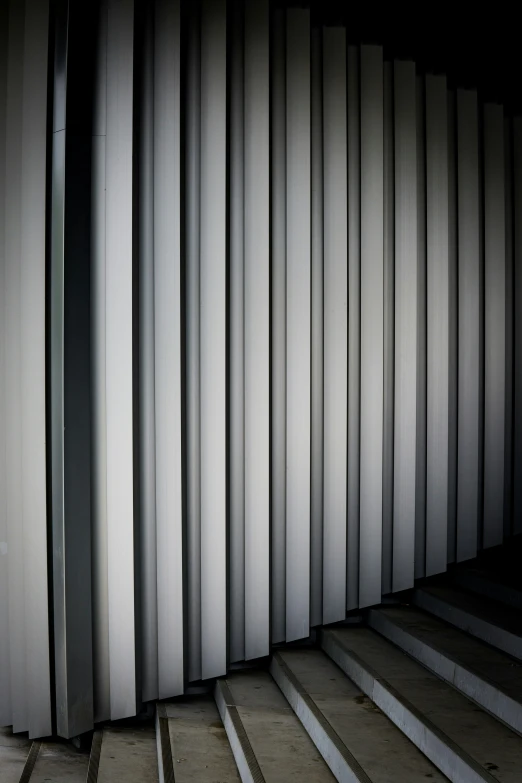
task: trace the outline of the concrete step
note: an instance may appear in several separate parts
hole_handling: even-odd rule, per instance
[[[522,766],[522,738],[371,629],[338,628],[322,631],[322,645],[324,650],[356,684],[434,764],[445,775],[455,783],[520,783]]]
[[[21,781],[30,781],[30,783],[45,783],[49,781],[53,783],[85,783],[89,759],[88,754],[78,751],[71,743],[58,741],[45,741],[33,743],[32,753],[35,753],[34,764],[26,765]],[[27,768],[32,765],[32,769]]]
[[[161,783],[217,783],[237,783],[240,779],[237,767],[216,705],[212,695],[200,695],[181,701],[161,703],[157,705],[157,718],[158,758]]]
[[[522,663],[422,610],[412,606],[395,606],[369,610],[368,621],[370,626],[443,679],[518,732],[522,734]]]
[[[457,586],[507,605],[522,611],[522,591],[512,584],[508,583],[504,578],[493,572],[477,568],[466,568],[468,569],[456,568],[452,575],[452,580]]]
[[[216,701],[243,783],[286,783],[290,781],[312,783],[331,783],[334,778],[302,725],[268,672],[257,670],[238,672],[217,681],[215,692]]]
[[[156,733],[153,724],[127,726],[105,726],[93,739],[88,775],[88,783],[135,783],[158,783],[158,771]]]
[[[424,587],[414,591],[414,603],[421,608],[516,658],[522,661],[522,616],[517,610],[503,605],[493,600],[467,592],[461,589],[449,587]]]
[[[319,650],[289,650],[276,653],[271,662],[271,673],[337,780],[349,783],[414,783],[428,779],[434,783],[448,780],[438,770],[326,655]]]
[[[32,752],[33,756],[39,751],[39,743],[33,743],[24,735],[13,734],[10,726],[5,728],[0,728],[0,783],[19,783],[25,768],[29,762],[28,757],[31,751],[32,746],[37,745]]]

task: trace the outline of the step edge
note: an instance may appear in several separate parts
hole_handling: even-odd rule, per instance
[[[171,746],[168,719],[165,706],[162,704],[157,704],[156,711],[156,740],[158,771],[159,783],[175,783],[174,765]]]
[[[477,704],[493,716],[501,721],[510,729],[522,735],[522,702],[517,700],[496,683],[465,665],[436,645],[424,641],[407,628],[398,620],[389,617],[378,610],[373,609],[369,611],[368,619],[370,627],[392,643],[399,647],[408,655],[453,687],[463,695]],[[403,637],[413,640],[424,650],[432,652],[444,660],[449,665],[441,667],[432,661],[432,656],[424,656],[421,651],[415,649],[404,641]],[[479,700],[474,694],[480,693],[483,689],[491,695],[490,699]],[[467,680],[471,680],[470,685],[475,684],[475,688],[467,686]],[[447,669],[452,671],[451,678],[447,673]],[[464,633],[461,629],[455,628],[457,632]],[[515,718],[508,717],[514,712]],[[516,715],[518,709],[520,714]]]
[[[324,715],[311,698],[304,687],[279,654],[275,652],[270,665],[270,673],[277,684],[327,765],[337,780],[350,781],[361,783],[372,783],[370,778],[329,723]],[[317,729],[322,737],[322,743],[317,739]],[[341,777],[343,769],[345,774]]]
[[[242,783],[265,783],[265,779],[254,752],[231,693],[226,681],[218,679],[215,685],[214,696],[217,707],[226,732]]]
[[[32,742],[21,775],[19,783],[28,783],[29,781],[35,766],[43,743],[37,740]]]
[[[103,732],[101,729],[96,729],[93,734],[86,779],[87,783],[96,783],[98,776],[102,742]]]
[[[421,752],[453,783],[498,783],[497,779],[491,775],[460,746],[436,726],[405,698],[384,678],[380,677],[355,654],[350,650],[330,631],[323,631],[321,642],[323,648],[329,656],[345,673],[384,713]],[[408,727],[405,720],[399,721],[396,715],[397,707],[399,712],[409,714],[410,720],[421,730],[419,733],[424,742],[420,742]],[[453,763],[444,764],[444,750],[451,755]],[[349,672],[345,667],[347,658],[352,664]],[[395,707],[395,711],[391,709],[390,702]],[[371,686],[368,685],[368,678],[371,678]],[[430,737],[432,742],[426,742]]]

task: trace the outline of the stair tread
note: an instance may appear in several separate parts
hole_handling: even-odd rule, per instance
[[[30,783],[43,783],[50,780],[54,783],[84,783],[86,778],[88,763],[88,755],[77,750],[69,743],[56,741],[42,743],[34,768],[30,777]]]
[[[459,588],[439,586],[422,587],[419,591],[430,595],[487,622],[522,638],[522,615],[515,609],[488,598],[471,593]]]
[[[331,783],[334,779],[330,771],[304,728],[268,672],[256,670],[235,673],[224,680],[227,685],[253,751],[266,783],[284,783],[288,781],[301,781],[305,780],[309,783]]]
[[[491,646],[421,609],[410,606],[390,606],[372,610],[383,615],[415,637],[443,653],[454,661],[487,680],[516,700],[522,702],[522,662]]]
[[[234,759],[216,704],[212,696],[204,694],[182,701],[164,703],[164,710],[168,721],[169,735],[176,783],[190,783],[194,781],[201,783],[226,783],[232,783],[240,780],[239,774]]]
[[[31,741],[25,737],[13,734],[10,728],[0,728],[0,783],[17,783],[20,779],[27,757],[31,747]]]
[[[348,652],[357,656],[361,665],[384,685],[393,690],[400,701],[409,703],[423,719],[428,721],[457,747],[461,749],[495,779],[504,783],[519,783],[522,766],[522,738],[378,634],[368,628],[352,629],[342,628],[324,632],[339,642]]]
[[[97,783],[112,783],[119,780],[124,780],[128,783],[157,783],[159,778],[158,773],[156,737],[154,727],[150,725],[144,726],[120,727],[112,726],[104,728],[99,763]]]
[[[318,650],[289,650],[278,653],[340,739],[373,783],[414,783],[424,777],[436,782],[448,780],[354,683],[344,673],[326,654]]]

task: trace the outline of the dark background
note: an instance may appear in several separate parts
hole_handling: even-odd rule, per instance
[[[385,59],[414,59],[420,72],[447,74],[449,87],[477,88],[483,101],[504,102],[507,112],[522,113],[522,49],[519,16],[515,2],[507,12],[501,4],[459,3],[448,5],[433,3],[412,3],[402,7],[397,3],[343,2],[336,0],[312,0],[308,2],[285,2],[281,0],[276,5],[311,7],[314,21],[325,23],[345,23],[349,43],[377,43],[383,45]]]

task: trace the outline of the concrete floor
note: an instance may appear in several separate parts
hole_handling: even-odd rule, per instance
[[[31,741],[24,735],[13,735],[10,728],[0,728],[0,783],[18,783],[24,767],[26,759],[30,749]]]
[[[157,783],[158,779],[157,747],[155,730],[153,725],[128,727],[104,727],[97,782],[99,783]]]
[[[56,741],[51,742],[43,742],[30,779],[31,783],[78,783],[85,783],[89,757],[87,753],[78,751],[71,743]]]

